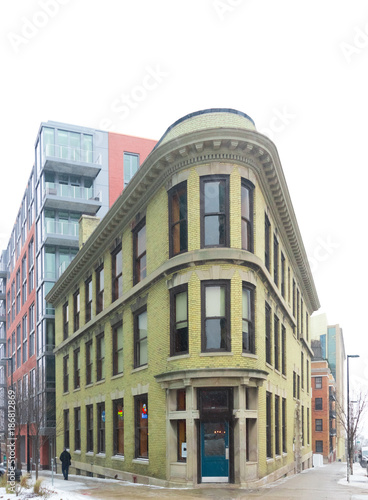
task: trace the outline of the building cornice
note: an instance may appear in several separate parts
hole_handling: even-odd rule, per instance
[[[137,213],[144,210],[154,193],[164,186],[174,173],[192,166],[207,164],[214,161],[223,162],[249,167],[255,172],[261,185],[267,202],[280,232],[297,276],[310,312],[317,310],[320,306],[313,279],[281,165],[275,145],[266,137],[252,130],[228,128],[217,128],[192,132],[178,137],[154,149],[103,219],[48,295],[47,300],[55,304],[59,301],[69,287],[79,280],[84,271],[86,264],[90,265],[109,245],[112,240],[127,227]]]

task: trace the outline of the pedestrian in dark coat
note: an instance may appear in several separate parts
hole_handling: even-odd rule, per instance
[[[65,447],[63,452],[62,452],[60,456],[60,460],[62,464],[62,471],[64,478],[64,480],[68,480],[68,473],[69,467],[71,464],[71,456],[69,452],[68,452],[66,448]]]

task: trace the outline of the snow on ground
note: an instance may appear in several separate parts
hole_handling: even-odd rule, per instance
[[[347,475],[343,478],[338,481],[338,484],[343,485],[357,486],[363,489],[367,489],[368,491],[368,483],[367,470],[366,468],[362,468],[359,463],[353,463],[354,467],[353,468],[354,474],[350,476],[350,483],[347,482]]]

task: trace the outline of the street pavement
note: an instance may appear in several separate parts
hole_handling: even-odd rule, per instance
[[[281,479],[272,484],[255,489],[244,489],[234,486],[226,488],[220,485],[216,487],[200,486],[194,489],[179,489],[154,487],[113,480],[92,478],[70,475],[68,481],[64,481],[60,474],[53,476],[54,488],[59,492],[65,492],[65,499],[89,498],[103,500],[114,499],[133,500],[154,498],[176,500],[206,499],[221,500],[246,500],[257,499],[276,500],[280,499],[289,500],[368,500],[368,479],[366,470],[361,468],[359,464],[354,464],[354,474],[350,479],[350,484],[346,480],[346,463],[336,463],[320,467],[306,470],[300,474]],[[50,472],[42,471],[39,476],[45,476],[45,485],[51,486],[51,477]]]

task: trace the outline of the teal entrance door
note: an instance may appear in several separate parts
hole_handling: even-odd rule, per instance
[[[224,421],[222,422],[201,422],[201,470],[202,482],[229,482],[229,421]]]

